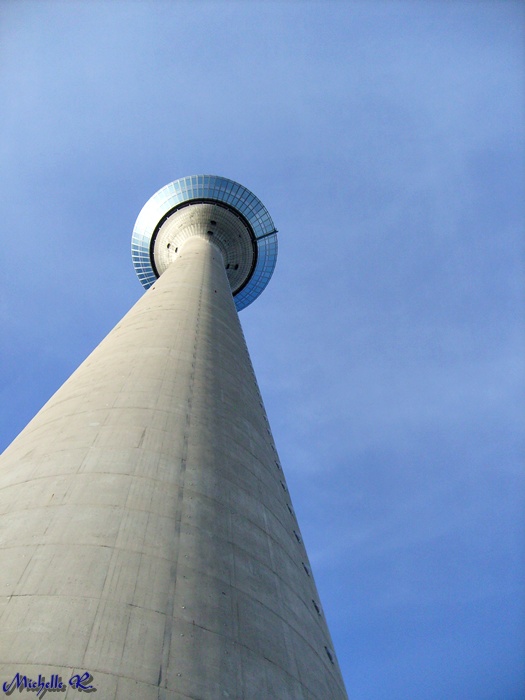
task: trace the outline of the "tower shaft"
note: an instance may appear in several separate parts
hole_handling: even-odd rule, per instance
[[[346,695],[248,354],[219,249],[203,236],[187,240],[175,261],[52,398],[0,458],[0,681],[10,680],[17,672],[29,675],[60,673],[65,680],[75,673],[89,671],[102,699],[166,700],[236,698],[250,700],[343,700]],[[78,696],[70,689],[62,697]]]

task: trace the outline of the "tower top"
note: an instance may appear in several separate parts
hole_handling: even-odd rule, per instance
[[[235,304],[238,311],[252,303],[262,292],[268,283],[275,268],[277,253],[277,232],[268,211],[254,194],[238,183],[223,177],[208,175],[200,175],[181,178],[161,188],[146,202],[136,221],[132,236],[132,258],[135,270],[143,286],[148,289],[179,253],[179,247],[188,238],[195,236],[209,238],[222,252]]]

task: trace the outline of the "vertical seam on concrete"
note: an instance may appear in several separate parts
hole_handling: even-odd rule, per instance
[[[186,417],[186,423],[184,428],[181,461],[179,492],[178,490],[174,537],[172,550],[173,554],[171,568],[172,573],[165,614],[165,625],[163,638],[162,655],[157,684],[159,689],[158,694],[159,700],[163,700],[167,686],[167,671],[169,664],[172,634],[175,594],[177,582],[177,573],[180,551],[180,535],[183,511],[184,490],[192,409],[200,322],[201,321],[202,291],[204,275],[203,270],[200,286],[195,326],[192,367],[189,384]]]

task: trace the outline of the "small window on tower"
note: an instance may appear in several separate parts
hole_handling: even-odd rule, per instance
[[[326,646],[324,647],[327,655],[331,663],[334,664],[334,661],[333,656],[329,649]]]

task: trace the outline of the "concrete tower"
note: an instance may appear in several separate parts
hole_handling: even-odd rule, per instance
[[[88,674],[100,700],[222,700],[342,700],[347,697],[237,314],[263,291],[274,270],[277,248],[276,231],[267,210],[253,194],[235,182],[214,175],[183,178],[162,188],[144,205],[133,232],[132,256],[139,278],[148,291],[75,372],[0,457],[0,684],[62,681],[65,690],[58,697],[78,697],[78,678]]]

